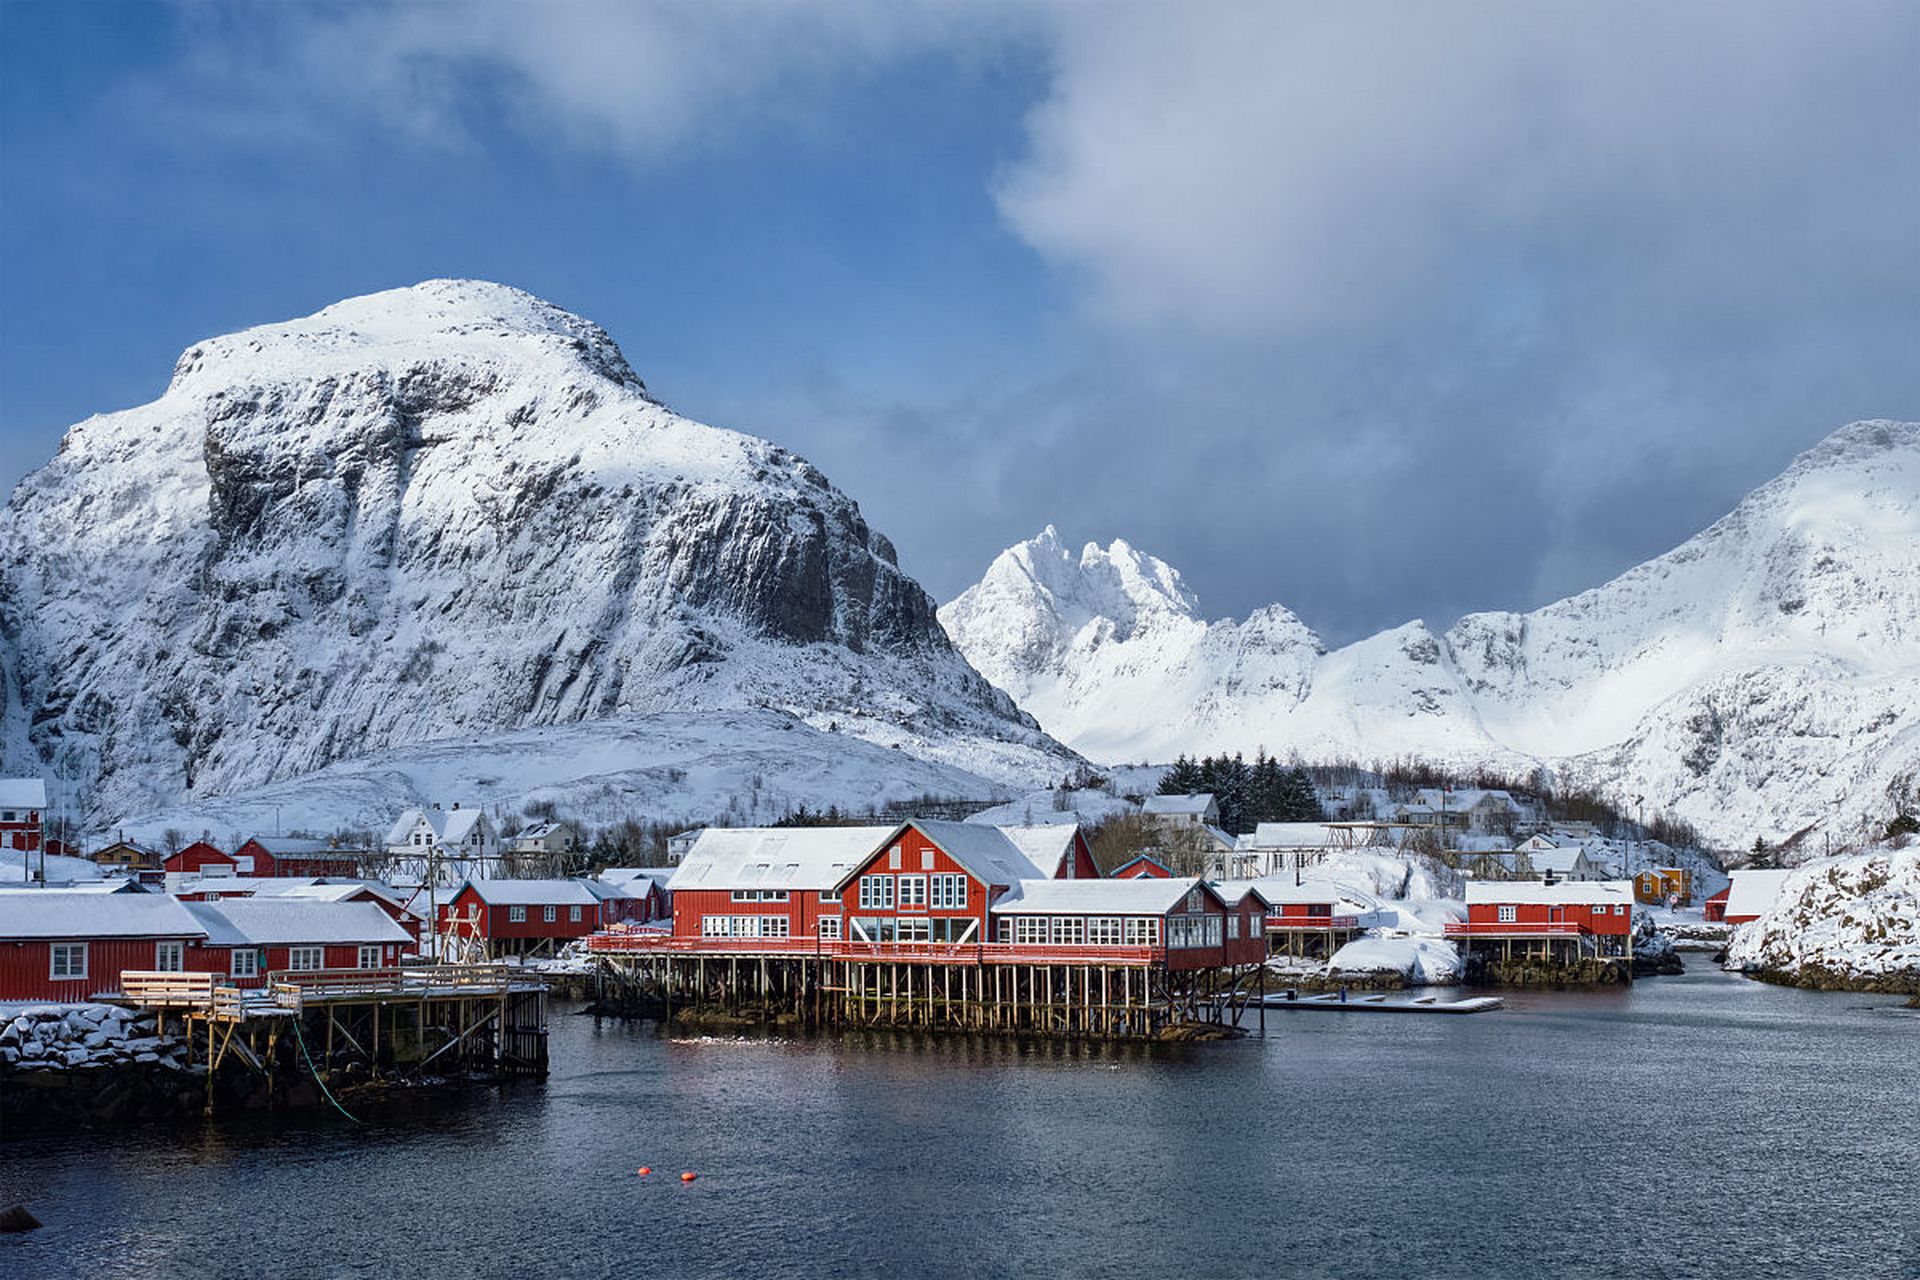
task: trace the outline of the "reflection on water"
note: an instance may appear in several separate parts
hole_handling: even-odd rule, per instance
[[[25,1201],[48,1228],[0,1242],[0,1276],[1005,1275],[1190,1276],[1920,1274],[1915,1188],[1920,1172],[1920,1021],[1886,998],[1781,991],[1706,971],[1614,991],[1512,994],[1503,1013],[1458,1017],[1289,1012],[1268,1015],[1266,1038],[1217,1045],[1113,1046],[872,1032],[827,1039],[661,1038],[653,1027],[567,1016],[555,1019],[552,1080],[483,1094],[460,1106],[390,1112],[359,1130],[334,1117],[145,1130],[119,1139],[32,1140],[0,1146],[0,1204]]]

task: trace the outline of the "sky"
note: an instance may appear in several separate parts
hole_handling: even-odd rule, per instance
[[[0,3],[0,485],[49,458],[68,424],[158,396],[179,353],[199,338],[309,313],[339,298],[440,276],[484,277],[523,287],[607,327],[652,391],[685,415],[774,439],[815,461],[897,545],[903,566],[944,601],[976,579],[997,551],[1052,524],[1070,541],[1123,539],[1178,566],[1211,617],[1283,602],[1334,643],[1421,616],[1440,626],[1471,610],[1531,608],[1598,583],[1702,529],[1830,431],[1860,417],[1920,418],[1920,6],[1909,4],[1025,4],[186,4]]]

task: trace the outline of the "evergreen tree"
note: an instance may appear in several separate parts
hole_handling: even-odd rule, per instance
[[[1204,790],[1200,766],[1183,753],[1177,759],[1162,778],[1158,790],[1161,795],[1184,795]]]
[[[1318,822],[1326,819],[1310,776],[1304,767],[1297,766],[1280,775],[1276,820],[1292,822]]]

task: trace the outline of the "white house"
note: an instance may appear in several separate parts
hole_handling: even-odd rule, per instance
[[[482,809],[462,806],[456,802],[448,809],[436,804],[427,809],[408,809],[397,819],[387,835],[388,852],[396,856],[424,858],[437,852],[442,859],[457,860],[495,857],[501,852],[497,830]]]
[[[578,850],[580,843],[577,833],[570,823],[543,821],[525,828],[508,841],[512,853],[528,855],[568,855]]]
[[[1208,792],[1182,795],[1154,795],[1146,797],[1142,806],[1143,817],[1169,829],[1196,826],[1219,827],[1220,813],[1214,796]]]

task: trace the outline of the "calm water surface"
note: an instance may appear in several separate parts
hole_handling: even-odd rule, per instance
[[[794,1041],[667,1041],[642,1026],[557,1016],[550,1082],[356,1129],[336,1119],[145,1130],[122,1137],[0,1143],[0,1204],[26,1201],[46,1229],[0,1240],[0,1274],[8,1277],[645,1276],[1781,1276],[1920,1277],[1920,1019],[1889,998],[1788,992],[1720,975],[1695,959],[1696,972],[1615,992],[1512,995],[1507,1012],[1467,1017],[1271,1014],[1265,1040],[1143,1051],[890,1036]]]

